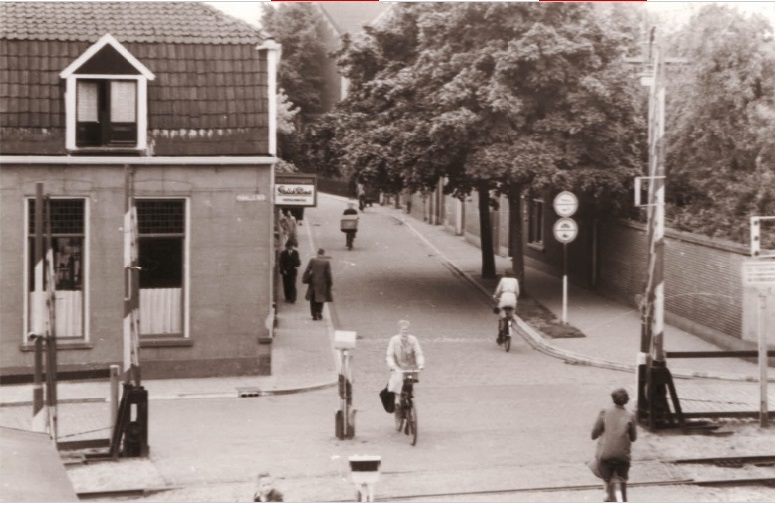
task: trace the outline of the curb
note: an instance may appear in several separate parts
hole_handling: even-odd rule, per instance
[[[552,357],[563,360],[571,364],[578,364],[632,373],[637,373],[637,364],[627,364],[588,356],[559,348],[548,343],[548,339],[539,331],[531,327],[517,316],[518,326],[524,339],[536,350]],[[404,225],[438,255],[444,265],[453,271],[456,275],[465,279],[490,300],[491,294],[478,281],[463,271],[440,250],[412,226],[404,216],[398,217],[390,215],[391,218]],[[674,371],[671,375],[676,378],[689,379],[711,379],[741,382],[759,382],[759,377],[745,375],[687,371]],[[770,377],[767,381],[775,383],[775,377]]]

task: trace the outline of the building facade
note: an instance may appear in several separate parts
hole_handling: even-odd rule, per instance
[[[0,374],[4,378],[30,376],[34,361],[30,336],[45,288],[34,273],[36,187],[41,183],[47,202],[46,237],[52,253],[59,371],[86,372],[122,362],[124,350],[125,252],[127,241],[124,229],[129,201],[136,209],[135,239],[139,268],[140,363],[144,378],[195,377],[270,373],[274,264],[272,184],[275,159],[274,89],[278,47],[261,32],[200,2],[10,2],[0,4]]]

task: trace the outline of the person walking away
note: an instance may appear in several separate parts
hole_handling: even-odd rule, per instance
[[[257,478],[257,485],[253,500],[255,502],[283,502],[283,494],[275,488],[273,479],[270,473],[266,472],[261,472]]]
[[[329,302],[333,301],[332,294],[332,278],[331,267],[329,257],[325,256],[325,250],[321,247],[317,252],[317,256],[310,259],[308,263],[302,278],[302,282],[308,285],[305,297],[310,303],[310,309],[313,321],[322,319],[322,312],[325,302]]]
[[[359,181],[356,186],[356,191],[359,205],[359,209],[362,213],[366,205],[366,192],[364,184]]]
[[[291,303],[295,303],[297,296],[296,284],[298,268],[301,264],[299,254],[295,247],[295,242],[289,238],[285,244],[285,249],[280,253],[279,264],[279,268],[283,283],[283,289],[285,301]]]
[[[508,319],[511,318],[516,325],[516,318],[515,313],[517,305],[517,299],[519,295],[519,283],[511,269],[506,269],[504,275],[500,280],[492,297],[498,302],[499,316],[499,329],[496,341],[499,345],[503,343],[505,334],[508,330]]]
[[[390,373],[387,386],[388,392],[395,393],[395,416],[400,417],[401,413],[399,408],[401,391],[403,386],[403,370],[424,369],[425,361],[421,347],[417,338],[409,333],[409,328],[410,324],[408,320],[400,320],[398,323],[399,333],[391,337],[388,344],[386,354],[386,360]]]
[[[613,405],[601,411],[594,424],[591,434],[593,440],[598,439],[595,457],[600,476],[604,480],[606,493],[605,502],[615,502],[614,490],[612,479],[615,473],[619,476],[622,482],[622,493],[624,501],[626,501],[626,483],[628,479],[631,462],[631,445],[637,438],[635,421],[633,415],[625,409],[625,404],[630,400],[626,389],[618,388],[611,393]]]
[[[353,246],[353,242],[357,232],[357,226],[358,220],[357,217],[354,221],[354,228],[346,228],[342,227],[342,231],[346,234],[346,247],[351,250]],[[347,208],[343,211],[343,216],[353,215],[357,216],[358,212],[354,207],[354,203],[348,201]],[[344,227],[344,220],[343,225]]]

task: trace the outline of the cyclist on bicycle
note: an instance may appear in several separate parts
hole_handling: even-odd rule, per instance
[[[516,325],[516,318],[515,311],[517,304],[517,298],[519,295],[519,283],[511,269],[506,269],[504,275],[500,280],[496,288],[493,298],[498,301],[499,317],[499,330],[497,340],[498,345],[502,344],[504,335],[508,330],[507,322],[511,318]]]
[[[398,321],[399,333],[391,337],[387,347],[386,357],[386,361],[391,373],[388,382],[388,391],[395,394],[396,415],[400,415],[400,410],[398,407],[400,403],[400,397],[403,385],[403,370],[422,369],[425,362],[423,353],[418,340],[414,335],[409,334],[409,321],[405,320]]]
[[[593,427],[591,435],[592,439],[599,439],[595,457],[601,477],[605,482],[606,497],[605,501],[615,502],[614,487],[612,481],[615,473],[620,478],[622,485],[622,493],[624,501],[626,501],[626,483],[629,473],[631,458],[631,443],[636,440],[636,428],[633,415],[626,410],[625,405],[629,400],[629,395],[625,389],[620,388],[613,391],[611,395],[614,405],[601,411]]]

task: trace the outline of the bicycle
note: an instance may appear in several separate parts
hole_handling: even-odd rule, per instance
[[[416,408],[413,395],[413,387],[415,383],[419,382],[418,376],[420,370],[403,370],[403,384],[399,403],[395,412],[396,431],[400,432],[403,430],[405,434],[411,436],[411,445],[415,446],[417,442],[418,433]]]
[[[510,351],[512,337],[515,332],[513,314],[514,309],[510,308],[503,308],[506,318],[499,318],[498,327],[498,334],[497,341],[498,345],[503,345],[506,352]]]

